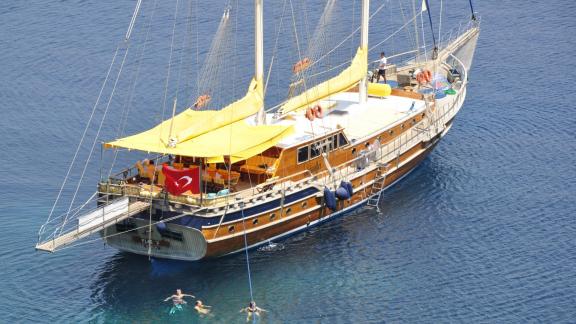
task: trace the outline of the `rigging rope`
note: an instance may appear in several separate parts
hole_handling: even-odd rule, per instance
[[[433,46],[434,44],[433,50],[433,54],[432,58],[435,59],[436,59],[438,50],[435,36],[432,19],[431,15],[431,11],[428,0],[424,0],[427,8],[427,10],[431,31],[432,36],[433,40]]]
[[[246,259],[249,286],[250,296],[250,301],[254,301],[253,293],[253,289],[251,273],[249,257],[247,238],[245,221],[244,212],[244,202],[242,202],[241,209],[241,216],[243,221],[244,243]]]
[[[265,97],[267,90],[268,84],[271,73],[277,53],[279,37],[280,36],[280,32],[283,26],[283,22],[285,13],[286,5],[287,0],[283,1],[282,13],[280,19],[280,20],[276,29],[276,34],[275,41],[273,49],[273,53],[271,59],[263,92]]]
[[[358,32],[361,28],[361,26],[358,26],[354,31],[347,36],[338,44],[333,48],[321,57],[316,61],[311,63],[309,66],[311,67],[324,59],[333,52],[341,46],[349,39],[354,36],[354,34]],[[386,4],[387,3],[384,3],[378,7],[375,11],[375,12],[371,14],[369,18],[370,20],[382,9],[383,9]]]
[[[57,195],[57,197],[50,211],[47,221],[48,224],[53,214],[57,204],[58,203],[69,176],[74,165],[79,152],[81,148],[87,133],[89,127],[93,118],[97,107],[99,103],[104,89],[107,83],[113,66],[120,48],[120,46],[117,46],[110,65],[103,83],[96,101],[92,109],[91,114],[82,135],[66,174],[62,184]]]
[[[111,62],[100,90],[96,101],[93,107],[88,121],[82,135],[71,162],[69,166],[62,184],[60,188],[54,203],[51,209],[46,223],[50,222],[50,220],[59,201],[72,169],[75,163],[87,133],[89,127],[91,123],[104,90],[115,62],[116,62],[116,58],[121,47],[121,45],[117,45]],[[133,13],[133,15],[126,34],[124,42],[129,48],[129,40],[131,35],[131,31],[133,28],[140,9],[140,1],[138,1]],[[62,227],[64,227],[67,218],[70,212],[71,207],[74,203],[72,202],[66,214]]]
[[[169,83],[170,79],[172,60],[174,44],[175,34],[179,4],[179,0],[176,0],[176,4],[174,13],[172,33],[171,40],[169,60],[168,64],[168,68],[165,85],[164,95],[162,108],[162,112],[160,120],[159,137],[162,141],[161,135],[162,135],[163,124],[165,112],[167,96]],[[167,143],[168,141],[171,139],[167,139]]]
[[[406,22],[406,14],[404,10],[404,8],[402,4],[403,1],[402,0],[398,0],[399,5],[400,7],[400,11],[402,15],[403,21]],[[409,40],[410,38],[410,43],[413,44],[414,47],[417,47],[416,42],[412,33],[410,29],[407,29]]]
[[[418,18],[420,14],[417,14],[414,16],[402,26],[393,33],[391,34],[386,38],[382,41],[371,47],[369,50],[370,51],[374,50],[375,48],[381,45],[387,41],[398,33],[403,29],[408,26],[408,24],[412,23],[414,20]]]
[[[128,117],[132,107],[133,99],[134,94],[139,76],[141,67],[143,61],[144,55],[149,39],[152,21],[155,15],[158,0],[155,0],[153,4],[152,11],[148,22],[145,39],[139,57],[135,74],[133,80],[131,89],[129,92],[127,103],[125,103],[125,107],[123,115],[118,129],[116,138],[120,138],[123,134],[128,120]],[[108,174],[108,179],[111,175],[114,167],[119,153],[121,149],[115,148],[114,151],[114,155]]]
[[[60,233],[62,232],[63,228],[67,221],[70,212],[77,196],[90,160],[99,137],[102,127],[107,115],[113,97],[125,63],[127,56],[129,52],[129,46],[125,52],[111,93],[100,123],[89,153],[85,163],[79,180],[69,206],[68,211],[61,228]]]
[[[472,20],[476,20],[476,18],[473,6],[472,0],[469,0],[470,10],[471,8],[471,15],[472,13],[471,18]]]

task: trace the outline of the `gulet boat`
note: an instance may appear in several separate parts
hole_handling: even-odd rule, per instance
[[[380,76],[372,74],[368,57],[369,50],[370,0],[363,0],[361,5],[360,40],[353,57],[341,72],[300,92],[294,92],[278,106],[266,109],[265,100],[263,0],[254,0],[255,72],[244,96],[220,109],[204,109],[214,94],[205,94],[177,115],[175,99],[172,116],[151,129],[103,143],[105,150],[129,150],[156,154],[149,159],[140,161],[97,183],[97,190],[89,200],[57,217],[51,215],[39,232],[37,250],[52,252],[76,245],[97,235],[108,245],[123,251],[152,257],[193,261],[227,255],[280,239],[328,221],[359,208],[372,208],[378,212],[383,192],[414,170],[430,153],[450,129],[466,98],[469,73],[479,33],[479,20],[475,15],[447,38],[425,54],[420,47],[402,55],[411,57],[396,64],[388,62],[384,72],[388,83],[379,83]],[[315,58],[300,58],[289,73],[303,74],[316,63]],[[408,24],[429,14],[427,0]],[[139,0],[126,39],[141,8]],[[228,8],[223,19],[227,19],[230,13]]]

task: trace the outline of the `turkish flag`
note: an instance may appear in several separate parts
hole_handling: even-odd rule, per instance
[[[168,192],[173,195],[180,195],[188,190],[197,195],[200,191],[200,175],[198,167],[190,168],[181,170],[175,169],[165,164],[163,164],[162,171],[166,178],[165,181],[165,187]]]

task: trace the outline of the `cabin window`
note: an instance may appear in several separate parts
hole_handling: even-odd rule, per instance
[[[405,127],[405,125],[403,124],[401,124],[401,129],[404,129]]]
[[[270,221],[274,221],[274,220],[276,216],[276,215],[277,214],[274,213],[270,214]]]
[[[229,233],[234,233],[235,229],[233,225],[231,227],[230,225],[228,229]]]
[[[356,153],[356,148],[353,148],[352,151],[351,151],[354,156]]]
[[[310,157],[311,159],[316,157],[320,155],[321,151],[321,147],[320,142],[315,142],[317,143],[312,144],[310,148]]]
[[[253,226],[254,225],[258,224],[258,218],[254,218],[252,222]]]
[[[302,163],[308,161],[309,159],[309,148],[310,147],[306,146],[298,149],[298,163]]]
[[[390,130],[389,133],[391,135],[395,134],[394,133],[394,130]]]
[[[305,201],[303,202],[302,203],[302,208],[306,208],[307,206],[307,202]]]
[[[292,211],[291,208],[287,208],[286,213],[286,215],[289,215],[291,212]]]
[[[339,133],[338,136],[338,145],[339,147],[343,146],[348,145],[348,142],[345,136],[341,133]]]
[[[334,135],[332,139],[332,144],[333,142],[334,149],[337,149],[339,145],[338,144],[338,135]]]

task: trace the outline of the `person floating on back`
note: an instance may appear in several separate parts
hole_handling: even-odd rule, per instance
[[[172,315],[173,314],[177,311],[182,310],[182,305],[187,304],[187,303],[184,299],[184,297],[188,297],[195,298],[195,296],[188,294],[186,294],[182,293],[181,289],[177,289],[175,294],[168,297],[164,300],[165,302],[171,299],[173,303],[173,307],[171,308],[169,313]]]
[[[385,84],[387,82],[386,77],[387,58],[385,56],[385,52],[381,52],[380,54],[380,58],[378,61],[378,71],[376,83],[378,83],[380,80],[380,76],[382,76]]]
[[[204,305],[201,300],[197,300],[194,308],[201,316],[203,315],[207,315],[209,314],[211,310],[211,306]]]
[[[256,306],[256,303],[253,301],[251,301],[248,306],[249,307],[243,308],[239,311],[242,312],[246,312],[247,314],[247,322],[251,320],[253,313],[254,315],[255,316],[260,316],[261,311],[262,312],[266,312],[266,310]]]

